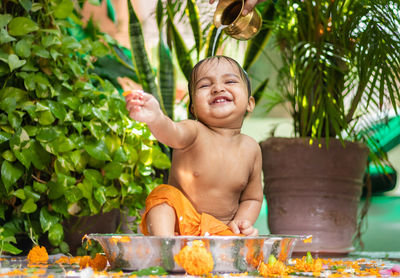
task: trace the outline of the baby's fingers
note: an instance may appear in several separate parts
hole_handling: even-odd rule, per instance
[[[240,230],[237,224],[233,221],[231,221],[228,225],[235,234],[240,234]]]
[[[241,233],[245,235],[246,236],[257,236],[258,234],[258,229],[257,229],[252,226],[249,227],[245,229],[241,229]]]

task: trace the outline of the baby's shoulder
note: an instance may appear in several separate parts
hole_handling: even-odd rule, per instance
[[[241,134],[241,145],[246,148],[247,148],[251,151],[253,151],[257,153],[261,153],[261,149],[259,143],[253,138],[247,135],[243,134]]]

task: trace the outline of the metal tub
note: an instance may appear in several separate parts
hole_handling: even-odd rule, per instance
[[[305,240],[309,236],[269,235],[263,235],[255,237],[227,236],[208,236],[204,237],[186,236],[162,237],[156,236],[146,236],[134,234],[88,234],[87,239],[98,241],[102,247],[112,268],[119,268],[123,270],[131,271],[143,269],[154,266],[162,266],[166,271],[176,273],[185,272],[174,260],[174,256],[186,245],[195,240],[202,240],[206,248],[211,252],[214,262],[214,266],[213,273],[226,273],[243,272],[256,270],[258,265],[263,261],[267,263],[268,259],[271,254],[285,263],[290,258],[297,240]]]

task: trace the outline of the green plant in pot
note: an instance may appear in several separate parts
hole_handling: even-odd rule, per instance
[[[54,252],[74,253],[80,244],[80,237],[86,232],[115,232],[121,223],[119,219],[126,214],[140,219],[139,211],[144,207],[145,196],[162,180],[156,173],[156,168],[167,169],[171,163],[144,125],[133,122],[126,111],[124,100],[110,83],[91,73],[92,62],[108,52],[107,47],[101,42],[88,39],[78,41],[67,33],[67,28],[73,27],[66,18],[71,18],[79,23],[79,18],[74,11],[73,2],[68,0],[51,0],[47,1],[2,1],[0,8],[0,108],[0,253],[15,254],[28,252],[31,246],[30,239]],[[99,216],[100,222],[93,228],[87,222],[88,216]],[[78,237],[77,245],[69,244],[69,237]],[[85,223],[86,230],[80,228],[81,221]],[[117,217],[105,221],[110,214]]]
[[[380,110],[391,106],[396,112],[400,99],[400,39],[399,35],[400,19],[398,15],[399,6],[397,2],[384,0],[370,1],[347,0],[343,1],[320,0],[312,1],[289,0],[276,2],[276,28],[274,33],[283,63],[280,73],[280,103],[290,103],[290,112],[293,119],[295,138],[270,138],[261,143],[263,153],[264,191],[268,205],[268,223],[271,233],[286,234],[313,234],[312,244],[297,244],[295,251],[310,251],[324,253],[347,253],[353,249],[352,241],[357,229],[359,204],[369,152],[355,128],[360,117],[371,109]]]

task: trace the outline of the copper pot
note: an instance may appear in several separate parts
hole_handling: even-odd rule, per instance
[[[250,39],[256,35],[261,28],[262,22],[262,18],[260,13],[255,9],[254,9],[245,16],[242,15],[242,12],[245,0],[219,0],[216,10],[214,14],[214,25],[218,28],[223,25],[227,26],[224,29],[225,33],[234,38],[240,40],[246,40]]]

